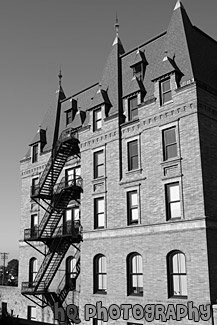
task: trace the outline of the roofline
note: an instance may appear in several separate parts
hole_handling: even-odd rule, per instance
[[[76,93],[62,100],[61,103],[63,103],[63,102],[68,100],[74,97],[79,95],[84,92],[98,85],[100,83],[98,82],[94,84]]]
[[[120,56],[122,58],[135,51],[139,49],[139,48],[144,46],[150,43],[163,36],[168,32],[166,31],[162,32],[162,33],[158,35],[153,38],[150,39],[144,43],[125,53]]]
[[[217,44],[217,40],[216,40],[209,35],[207,34],[199,28],[197,26],[193,26],[194,30],[195,29],[206,37],[209,38],[209,39]]]

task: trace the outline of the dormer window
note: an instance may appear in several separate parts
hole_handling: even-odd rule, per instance
[[[102,110],[103,109],[99,108],[93,111],[93,131],[96,131],[101,129],[102,127]]]
[[[172,93],[171,86],[171,82],[170,78],[166,78],[168,79],[165,79],[161,81],[160,82],[160,105],[163,105],[168,102],[172,100]]]
[[[38,161],[38,152],[39,146],[40,145],[36,144],[32,146],[32,163],[34,163]]]
[[[140,80],[143,80],[144,75],[143,70],[144,72],[143,65],[144,65],[143,62],[141,62],[139,63],[134,65],[133,68],[133,75],[137,77],[139,81]]]
[[[71,108],[70,110],[66,111],[66,125],[70,124],[72,122],[73,118],[73,113]]]
[[[128,101],[128,109],[129,111],[128,110],[129,121],[133,120],[138,118],[138,102],[137,95],[134,96],[129,98]]]

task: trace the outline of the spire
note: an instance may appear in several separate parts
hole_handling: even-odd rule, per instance
[[[61,114],[61,101],[65,99],[66,97],[62,88],[62,86],[61,81],[62,77],[61,66],[58,74],[59,82],[59,88],[57,92],[56,91],[57,96],[56,101],[56,110],[55,125],[54,129],[53,144],[52,148],[54,148],[55,145],[59,135],[60,116]]]
[[[60,65],[59,75],[58,73],[59,83],[59,88],[61,88],[61,83],[62,75],[61,71],[61,67]]]
[[[163,59],[169,57],[169,58],[173,58],[175,53],[176,62],[180,71],[184,74],[182,81],[188,80],[193,78],[194,76],[193,74],[192,57],[193,52],[195,52],[195,48],[194,43],[195,32],[187,13],[185,9],[180,0],[178,0],[172,13],[171,19],[168,27],[167,32],[160,56],[158,62],[162,62]],[[159,70],[156,66],[155,76],[159,76]],[[169,61],[165,59],[164,66],[166,66]]]
[[[119,23],[117,13],[116,14],[116,22],[114,26],[115,26],[116,34],[117,37],[119,37]]]
[[[115,39],[113,43],[113,46],[117,44],[121,45],[122,49],[123,47],[119,37],[119,22],[118,17],[116,12],[116,21],[114,25],[116,33],[116,35]],[[123,51],[124,53],[124,50]]]

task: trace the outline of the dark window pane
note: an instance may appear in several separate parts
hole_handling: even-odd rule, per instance
[[[138,169],[138,156],[134,156],[133,158],[132,156],[131,163],[131,169]]]
[[[132,109],[136,107],[137,107],[137,96],[136,96],[134,97],[133,97],[129,99],[129,103],[130,109]]]
[[[175,157],[177,157],[178,153],[177,150],[176,133],[175,127],[168,129],[163,131],[163,142],[164,160],[166,160]]]
[[[128,170],[138,169],[138,142],[139,141],[135,140],[128,143]]]
[[[133,96],[135,97],[129,98],[128,102],[129,108],[129,120],[131,120],[137,117],[138,117],[138,110],[137,105],[138,107],[137,100],[137,96]]]
[[[163,94],[163,103],[165,103],[171,100],[172,99],[172,95],[170,90],[169,92]]]
[[[94,131],[101,129],[102,125],[102,113],[101,108],[96,110],[93,113],[93,121]]]
[[[138,109],[137,108],[131,111],[131,115],[132,119],[136,119],[134,118],[138,117]]]
[[[166,158],[169,159],[177,156],[177,146],[178,145],[174,144],[167,147],[167,149]]]
[[[165,143],[166,145],[171,144],[176,142],[175,128],[172,128],[164,131],[165,133]]]
[[[170,80],[169,79],[163,82],[162,83],[162,88],[163,92],[166,92],[170,90]]]

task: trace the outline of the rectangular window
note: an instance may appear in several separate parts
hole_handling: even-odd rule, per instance
[[[137,96],[133,96],[128,99],[129,115],[129,121],[133,120],[134,119],[138,118],[138,109]]]
[[[27,309],[27,319],[32,320],[36,320],[36,307],[34,306],[28,306]]]
[[[6,316],[8,314],[7,309],[7,303],[6,302],[2,302],[2,315]]]
[[[76,181],[79,177],[80,179],[81,171],[81,170],[80,166],[78,166],[73,168],[67,169],[65,170],[65,174],[66,186],[69,186],[73,185],[73,181],[75,186],[76,182]]]
[[[167,160],[178,156],[177,148],[176,131],[176,129],[177,128],[173,127],[165,130],[163,130],[163,150],[164,160]]]
[[[138,169],[139,166],[138,161],[138,140],[133,140],[135,141],[128,142],[128,170],[130,171],[136,169]]]
[[[36,145],[33,145],[32,150],[32,163],[34,163],[38,161],[38,146],[39,148],[38,144],[34,144]]]
[[[136,76],[139,80],[143,80],[143,73],[144,67],[144,63],[140,62],[138,63],[133,66],[133,72],[134,76]]]
[[[104,175],[104,154],[103,150],[101,150],[94,153],[94,178],[96,178],[103,177]]]
[[[66,125],[70,124],[72,122],[73,118],[73,113],[71,108],[70,110],[66,111]]]
[[[37,177],[38,178],[33,178],[32,181],[32,195],[36,194],[36,191],[38,186],[39,178]]]
[[[102,197],[100,198],[98,198],[94,199],[94,227],[95,229],[100,228],[104,228],[105,226],[105,211],[104,198]]]
[[[166,187],[166,197],[167,215],[167,220],[174,218],[180,218],[181,216],[181,207],[180,194],[179,183],[177,182],[175,183],[167,184]]]
[[[38,215],[36,214],[32,214],[31,217],[31,237],[37,237],[38,227]]]
[[[136,189],[135,191],[131,191],[127,193],[127,201],[128,225],[133,224],[137,224],[138,222],[138,195]]]
[[[170,101],[172,99],[172,95],[170,79],[169,77],[168,79],[166,79],[160,82],[160,103],[161,105],[165,104],[165,103]]]
[[[100,107],[99,109],[98,109],[94,111],[93,112],[93,129],[94,131],[98,130],[102,128],[102,111]]]

